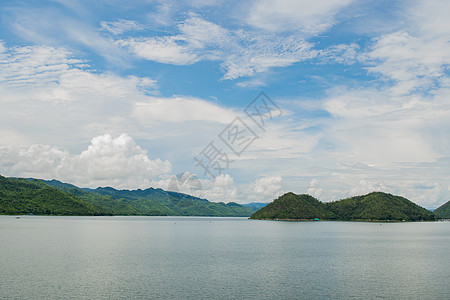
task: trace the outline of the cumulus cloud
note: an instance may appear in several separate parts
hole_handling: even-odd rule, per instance
[[[92,139],[87,149],[76,155],[71,154],[54,146],[44,145],[36,145],[26,148],[19,148],[12,146],[0,147],[0,165],[3,175],[49,179],[57,179],[84,187],[110,186],[118,188],[147,188],[152,180],[161,175],[170,173],[171,169],[170,162],[157,159],[150,159],[147,152],[137,145],[133,139],[125,133],[115,138],[108,134],[105,134]]]
[[[324,191],[324,189],[320,187],[320,181],[316,179],[312,179],[309,184],[309,189],[308,187],[307,193],[317,198],[318,199],[320,199]]]
[[[207,199],[217,202],[240,202],[240,199],[238,199],[238,190],[234,183],[234,179],[228,174],[219,174],[215,179],[211,180],[202,180],[203,186],[203,196]]]
[[[172,176],[163,181],[159,181],[156,185],[165,189],[182,192],[207,199],[216,202],[225,202],[248,203],[253,201],[258,202],[269,202],[280,196],[283,192],[282,187],[282,178],[279,176],[266,176],[259,178],[248,184],[238,184],[230,174],[221,174],[213,179],[199,179],[189,172],[186,172],[177,176]],[[176,177],[176,181],[182,184],[174,190],[172,184]],[[187,179],[185,182],[182,178]],[[201,191],[197,188],[200,186]],[[191,186],[195,186],[194,190]]]
[[[247,202],[270,202],[283,194],[282,185],[282,176],[264,176],[254,180],[254,181],[249,184],[240,186],[240,191],[243,199]]]

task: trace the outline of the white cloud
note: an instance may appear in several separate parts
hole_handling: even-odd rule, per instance
[[[234,47],[235,41],[232,35],[233,33],[211,22],[205,20],[196,14],[190,13],[188,18],[178,24],[178,29],[186,40],[190,47],[194,49],[199,49],[206,48],[211,45],[213,48]]]
[[[450,2],[443,0],[439,0],[421,1],[418,0],[405,3],[406,9],[406,15],[409,22],[408,26],[412,31],[416,32],[421,36],[439,36],[441,37],[449,33],[450,29],[450,21],[447,13],[450,8]]]
[[[139,147],[131,137],[125,133],[114,139],[109,133],[92,139],[88,148],[76,156],[54,146],[44,145],[33,145],[27,148],[17,148],[13,146],[0,147],[0,168],[4,175],[11,176],[30,177],[48,179],[57,179],[83,187],[112,186],[118,188],[147,188],[152,180],[158,176],[170,173],[172,165],[167,161],[162,161],[158,159],[151,160],[146,151]]]
[[[120,40],[117,42],[120,46],[129,48],[135,54],[145,59],[163,63],[178,65],[186,65],[193,64],[201,59],[192,51],[188,48],[182,45],[182,43],[185,39],[179,36],[169,36],[167,37],[137,38],[134,38],[126,40]]]
[[[244,88],[252,88],[256,89],[267,86],[265,85],[267,84],[263,81],[259,80],[246,80],[248,81],[244,81],[236,83],[237,86]]]
[[[265,176],[255,180],[249,184],[240,186],[240,191],[243,199],[247,202],[270,202],[277,198],[283,193],[282,186],[282,176]]]
[[[144,26],[132,20],[127,20],[122,19],[113,22],[109,22],[103,21],[100,23],[101,27],[101,29],[114,35],[119,35],[125,33],[123,32],[132,31],[136,31],[143,30]]]
[[[323,50],[319,51],[318,58],[321,63],[332,62],[342,64],[352,64],[358,61],[358,56],[360,55],[359,51],[360,45],[353,43],[351,44],[343,44],[335,45]]]
[[[234,178],[228,174],[220,174],[213,180],[207,179],[201,180],[203,189],[202,196],[209,200],[217,202],[234,202],[244,204],[242,203],[257,202],[270,202],[281,195],[283,193],[282,188],[282,180],[281,176],[265,176],[255,180],[253,182],[246,184],[236,184]]]
[[[195,63],[201,60],[209,60],[222,61],[221,66],[224,72],[223,79],[234,79],[246,76],[252,76],[258,73],[264,72],[274,67],[285,67],[317,56],[317,51],[312,50],[312,45],[301,38],[292,36],[288,37],[283,37],[254,35],[242,30],[228,30],[205,20],[198,15],[190,13],[186,19],[178,24],[177,28],[180,33],[176,35],[134,38],[118,40],[117,44],[128,49],[140,57],[158,62],[179,65],[187,65]]]
[[[220,174],[213,180],[202,180],[203,186],[203,197],[211,201],[220,202],[239,202],[238,195],[238,191],[234,183],[234,179],[228,174]]]
[[[368,69],[371,73],[379,74],[389,80],[395,81],[391,91],[397,95],[405,95],[411,93],[426,93],[446,85],[445,83],[450,63],[450,45],[447,38],[450,33],[450,22],[446,13],[446,9],[450,8],[448,1],[414,1],[407,6],[404,13],[405,19],[403,29],[388,33],[374,39],[369,51],[361,56],[361,60],[373,64]]]
[[[326,138],[339,147],[339,151],[347,151],[349,155],[354,155],[356,160],[370,164],[384,165],[396,162],[418,162],[435,160],[442,155],[426,136],[432,133],[425,129],[429,124],[428,114],[433,114],[435,110],[434,105],[430,104],[429,100],[409,97],[394,98],[389,91],[379,91],[372,89],[341,92],[324,103],[325,108],[334,116],[339,118],[332,120],[329,129],[325,134]],[[443,114],[450,116],[450,110],[444,110]]]
[[[165,1],[161,1],[154,10],[146,15],[146,19],[151,23],[157,26],[168,26],[172,21],[173,16],[175,13],[175,9],[179,7],[173,3]]]
[[[2,53],[6,51],[7,50],[5,46],[4,47],[4,43],[1,39],[0,42],[0,53]]]
[[[0,113],[0,146],[13,144],[28,148],[35,144],[54,145],[61,149],[67,149],[73,153],[81,152],[86,140],[107,132],[115,136],[123,132],[127,132],[166,159],[176,162],[179,169],[192,167],[191,159],[238,114],[235,110],[218,105],[216,101],[211,102],[198,98],[182,96],[164,97],[149,96],[156,93],[157,87],[156,82],[150,78],[133,76],[123,77],[108,73],[95,72],[83,61],[72,58],[72,54],[66,49],[38,46],[32,47],[15,47],[0,54],[0,102],[2,106]],[[182,154],[178,153],[181,144],[184,150]]]
[[[28,43],[58,47],[65,47],[82,51],[88,49],[101,56],[107,60],[109,64],[122,67],[128,66],[126,51],[115,45],[113,41],[100,33],[96,27],[91,25],[87,20],[76,16],[62,13],[59,9],[47,7],[43,7],[39,9],[31,7],[21,7],[20,4],[15,7],[10,7],[7,14],[15,35],[21,38]],[[81,7],[74,8],[69,6],[71,9],[80,10],[83,14],[88,12]]]
[[[239,52],[233,52],[221,65],[225,73],[224,79],[235,79],[240,77],[251,76],[268,70],[275,67],[286,67],[298,62],[304,61],[312,58],[317,55],[317,51],[312,50],[312,45],[302,39],[294,37],[261,37],[247,40],[240,45]]]
[[[144,98],[150,93],[154,93],[157,87],[155,81],[149,78],[143,78],[134,76],[122,77],[108,73],[95,73],[81,60],[72,58],[72,54],[67,49],[41,46],[15,47],[0,53],[0,102],[2,106],[0,113],[0,121],[4,139],[0,140],[3,145],[14,142],[23,145],[22,141],[28,140],[28,145],[40,143],[45,143],[62,145],[74,144],[106,131],[118,134],[124,130],[130,129],[131,122],[125,118],[123,113],[132,110],[134,101]]]
[[[310,182],[309,187],[307,191],[307,193],[315,197],[315,198],[320,199],[324,191],[325,190],[321,187],[320,186],[320,181],[316,179],[312,179]]]
[[[249,25],[272,32],[293,31],[299,31],[306,35],[312,35],[320,33],[331,27],[335,22],[334,18],[341,10],[354,1],[352,0],[320,0],[316,1],[302,0],[262,0],[255,1],[253,6],[249,10],[249,14],[246,19]]]
[[[388,34],[376,39],[371,51],[367,54],[368,61],[376,61],[375,65],[367,69],[371,72],[378,73],[397,82],[393,89],[395,93],[400,95],[409,93],[419,89],[423,89],[427,90],[433,88],[439,78],[445,74],[445,71],[450,63],[450,46],[446,37],[417,37],[411,36],[407,31],[402,31]]]
[[[235,118],[236,113],[229,109],[224,108],[212,103],[201,99],[189,97],[175,96],[170,98],[154,97],[147,97],[145,102],[136,102],[133,112],[133,116],[143,124],[151,124],[159,122],[179,123],[191,121],[204,121],[225,124],[227,124]]]
[[[51,84],[57,82],[61,75],[74,66],[83,62],[82,60],[70,58],[70,53],[66,50],[62,48],[57,48],[42,46],[29,46],[25,47],[17,47],[10,49],[3,48],[0,54],[0,83],[2,87],[9,86],[16,87],[24,87],[29,88],[34,86]]]

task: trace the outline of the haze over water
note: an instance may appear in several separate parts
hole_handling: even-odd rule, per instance
[[[85,299],[118,299],[131,298],[154,299],[309,299],[330,298],[363,299],[375,298],[388,299],[450,299],[450,288],[447,283],[450,276],[450,222],[422,223],[294,222],[254,221],[242,218],[152,217],[20,217],[1,216],[0,221],[0,283],[1,299],[49,299],[62,298]]]

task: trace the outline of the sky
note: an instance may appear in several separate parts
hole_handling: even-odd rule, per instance
[[[216,0],[167,1],[151,0],[20,0],[0,2],[0,175],[56,179],[83,187],[111,186],[119,189],[158,188],[192,193],[212,201],[245,203],[270,201],[288,191],[311,194],[324,202],[376,191],[382,191],[403,196],[424,207],[434,209],[450,199],[450,38],[450,1],[266,0],[232,1]]]

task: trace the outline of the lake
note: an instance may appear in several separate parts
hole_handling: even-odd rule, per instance
[[[17,219],[11,216],[0,216],[0,298],[7,299],[266,299],[450,299],[450,222],[412,223],[318,222],[287,222],[250,220],[242,218],[162,217],[54,217],[24,216]]]

